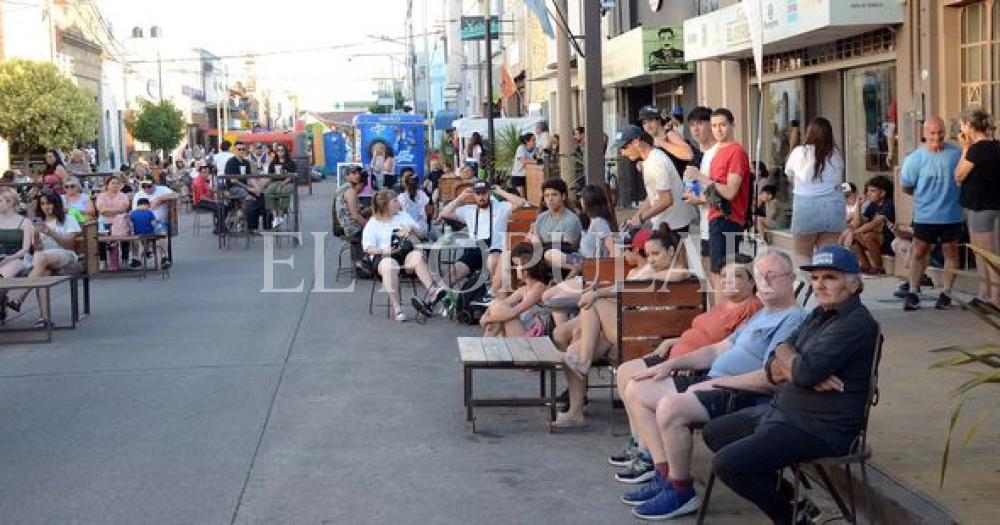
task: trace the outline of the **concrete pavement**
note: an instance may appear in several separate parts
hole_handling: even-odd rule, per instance
[[[227,251],[217,251],[214,236],[191,236],[189,216],[184,216],[171,279],[96,281],[93,314],[74,332],[58,332],[52,345],[0,345],[0,523],[470,523],[557,523],[636,522],[617,498],[626,487],[614,481],[605,458],[621,444],[608,433],[606,391],[592,391],[590,430],[563,434],[546,433],[543,409],[479,409],[476,436],[465,426],[455,337],[478,332],[437,318],[424,326],[387,320],[383,310],[367,315],[369,281],[360,281],[354,293],[264,293],[264,254],[260,243],[246,251],[238,241]],[[960,327],[966,341],[985,336],[957,312],[921,312],[904,317],[895,305],[871,300],[891,336],[884,363],[883,402],[874,414],[876,458],[905,473],[913,465],[919,483],[933,467],[948,401],[943,395],[950,381],[926,370],[923,346],[952,340],[951,327]],[[277,248],[277,258],[295,255],[296,267],[276,266],[278,287],[313,283],[313,246],[308,242],[300,249]],[[711,523],[764,523],[759,514],[722,487],[713,498]],[[997,470],[996,457],[956,456],[955,484],[938,494],[959,510],[989,504],[949,499],[970,472]],[[484,375],[476,385],[488,393],[536,392],[537,378],[510,371]],[[324,182],[313,196],[302,196],[306,230],[328,230],[332,185]],[[326,256],[327,287],[333,287],[333,242]],[[972,446],[987,451],[997,444],[990,436]],[[869,282],[871,298],[891,282]],[[928,329],[937,339],[921,338]],[[698,450],[702,466],[708,455]]]

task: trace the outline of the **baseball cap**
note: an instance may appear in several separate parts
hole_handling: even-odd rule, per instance
[[[474,192],[479,193],[484,193],[489,192],[492,188],[491,184],[486,181],[478,181],[473,184],[472,188]]]
[[[648,229],[633,228],[628,230],[623,240],[624,247],[640,250],[644,248],[645,242],[651,237],[651,233]]]
[[[684,114],[684,110],[683,107],[679,106],[675,106],[672,110],[671,112],[671,116],[681,118],[683,118]]]
[[[648,144],[652,145],[653,141],[651,136],[638,126],[634,125],[627,125],[620,135],[615,147],[615,151],[619,151],[623,148],[630,144],[633,140],[640,139]]]
[[[662,121],[663,117],[661,111],[656,106],[648,105],[640,109],[638,117],[638,121],[640,124],[646,120],[658,119]]]
[[[143,179],[140,183],[140,186],[154,185],[154,181],[152,179],[146,178],[147,179]]]
[[[861,271],[858,259],[852,251],[840,245],[833,244],[820,247],[813,255],[811,264],[802,266],[801,270],[810,271],[823,269],[839,271],[849,274],[857,274]]]

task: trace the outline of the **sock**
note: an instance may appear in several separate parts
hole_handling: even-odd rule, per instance
[[[664,480],[668,480],[669,470],[668,465],[665,461],[661,463],[655,463],[654,466],[655,470]]]
[[[678,494],[686,494],[693,491],[693,478],[689,478],[684,480],[672,479],[668,480],[671,485]]]

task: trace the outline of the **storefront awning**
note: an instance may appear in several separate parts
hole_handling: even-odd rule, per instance
[[[898,0],[873,0],[859,1],[837,0],[743,0],[743,2],[684,21],[684,60],[691,62],[702,60],[743,58],[751,55],[750,29],[744,6],[747,2],[757,2],[760,7],[764,52],[770,54],[826,43],[874,30],[888,25],[901,24],[903,20],[903,3]]]
[[[605,87],[643,85],[693,72],[684,61],[684,41],[682,29],[678,26],[640,26],[606,42],[602,54],[602,82]]]

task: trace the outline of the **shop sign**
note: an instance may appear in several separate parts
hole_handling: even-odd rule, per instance
[[[645,26],[636,28],[606,42],[602,54],[602,79],[605,86],[649,75],[661,76],[678,75],[691,71],[684,59],[684,42],[682,29],[677,26]]]
[[[481,16],[462,16],[460,22],[460,38],[462,41],[485,40],[485,17]],[[500,32],[499,17],[495,15],[490,17],[490,31],[492,40],[498,40]]]
[[[735,58],[749,55],[751,46],[750,32],[745,7],[746,2],[756,2],[761,9],[760,16],[764,46],[780,43],[788,44],[788,49],[798,45],[815,45],[821,42],[797,38],[823,29],[835,29],[825,32],[829,41],[888,25],[902,24],[903,6],[899,0],[744,0],[743,2],[726,7],[701,16],[684,21],[684,42],[685,58],[688,62],[716,58]]]

